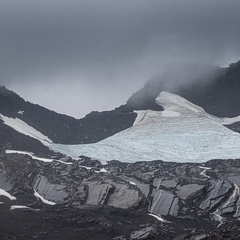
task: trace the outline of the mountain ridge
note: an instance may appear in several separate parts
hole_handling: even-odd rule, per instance
[[[240,158],[231,154],[240,150],[237,144],[239,137],[238,128],[239,120],[238,95],[232,96],[240,91],[240,62],[229,67],[221,77],[216,78],[208,91],[200,89],[195,95],[189,93],[190,89],[182,91],[189,99],[179,95],[164,92],[160,87],[154,94],[161,92],[158,98],[150,94],[148,100],[137,110],[128,102],[114,110],[101,113],[93,112],[86,116],[83,121],[49,111],[37,105],[26,102],[13,92],[4,88],[0,88],[0,238],[7,239],[73,240],[77,239],[136,240],[160,239],[169,240],[226,240],[238,240],[240,232],[239,222],[240,212]],[[83,147],[94,146],[96,151],[96,159],[76,153],[76,159],[49,150],[51,143],[61,142],[79,144]],[[138,153],[155,145],[148,142],[152,137],[153,143],[160,139],[160,143],[146,155],[146,160],[150,160],[151,152],[157,152],[154,161],[142,161],[138,156],[133,163],[124,162],[124,155],[127,148],[132,152],[139,136],[142,140]],[[176,161],[180,154],[176,147],[177,142],[182,144],[188,140],[182,151],[185,155],[192,146],[194,151],[201,147],[210,161],[181,163]],[[119,159],[104,157],[105,162],[99,160],[101,153],[96,146],[103,143],[114,144],[115,139],[117,149],[112,150],[113,154],[119,151]],[[166,150],[165,155],[169,155],[171,150],[176,155],[163,162],[161,156],[156,150]],[[213,144],[219,154],[220,150],[226,154],[224,159],[212,159],[220,157],[209,147]],[[235,132],[222,125],[230,123],[236,124]],[[126,139],[126,146],[120,150],[119,148]],[[139,90],[140,97],[144,97],[143,91]],[[203,140],[200,145],[200,134]],[[207,112],[205,106],[212,111]],[[177,138],[183,134],[185,138]],[[235,105],[229,107],[229,102]],[[215,107],[216,100],[220,100]],[[214,111],[221,116],[214,115]],[[212,96],[215,100],[209,101]],[[171,146],[167,149],[166,143]],[[192,90],[197,90],[195,85]],[[196,134],[196,139],[191,138]],[[108,151],[102,151],[105,155]],[[159,109],[154,109],[158,105]]]

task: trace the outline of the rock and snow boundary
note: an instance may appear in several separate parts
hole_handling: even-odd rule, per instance
[[[165,92],[162,92],[156,100],[159,105],[163,106],[164,111],[150,111],[152,110],[137,111],[138,115],[132,127],[116,134],[97,143],[80,145],[71,145],[51,144],[50,149],[70,156],[75,159],[82,155],[97,159],[103,162],[113,160],[120,160],[126,162],[146,161],[157,160],[183,162],[204,162],[213,159],[233,159],[240,158],[240,134],[226,128],[222,125],[229,123],[233,123],[235,121],[239,121],[239,117],[230,119],[216,117],[206,112],[200,107],[177,95]]]
[[[239,121],[240,117],[230,118],[220,118],[207,113],[204,109],[196,105],[177,95],[166,92],[162,92],[155,101],[164,108],[164,111],[152,111],[150,110],[136,111],[138,115],[132,127],[127,129],[96,143],[90,144],[67,145],[59,144],[55,144],[48,138],[18,118],[14,119],[6,117],[0,114],[0,118],[7,125],[19,132],[39,140],[43,144],[55,152],[59,152],[78,160],[81,155],[87,156],[93,159],[97,159],[104,163],[111,160],[118,160],[126,162],[146,161],[157,160],[183,162],[204,162],[213,159],[233,159],[240,158],[240,134],[228,129],[223,126]]]

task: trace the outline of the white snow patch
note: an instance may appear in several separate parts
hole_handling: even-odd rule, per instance
[[[161,184],[164,178],[165,177],[161,177],[158,184],[157,189],[160,190]]]
[[[49,162],[47,163],[55,161],[68,165],[74,164],[70,162],[65,162],[61,160],[51,159],[38,157],[36,156],[31,152],[22,151],[12,150],[5,150],[6,154],[16,153],[19,154],[25,154],[31,157],[33,158],[31,159],[40,160],[38,161]]]
[[[18,113],[19,114],[23,115],[24,111],[19,110]]]
[[[48,137],[44,135],[40,132],[35,129],[23,121],[17,118],[11,118],[0,114],[0,119],[2,119],[5,125],[6,125],[12,128],[18,132],[31,137],[40,141],[43,145],[47,146],[51,146],[50,145],[52,142]]]
[[[128,182],[133,185],[138,185],[134,182],[130,181]]]
[[[97,170],[94,171],[97,172],[109,173],[110,172],[105,169],[106,168],[101,168],[99,171]]]
[[[7,192],[3,189],[0,189],[0,195],[6,196],[7,197],[11,200],[16,200],[16,197],[13,196]]]
[[[218,226],[217,227],[217,228],[223,224],[223,217],[220,216],[218,208],[213,214],[215,220],[219,222]]]
[[[12,150],[5,150],[6,155],[7,154],[12,154],[13,153],[22,154],[29,155],[29,156],[33,155],[33,153],[24,151]]]
[[[88,167],[83,165],[79,165],[79,167],[84,168],[88,170],[94,169],[92,167]]]
[[[223,122],[223,125],[229,125],[240,121],[240,116],[236,116],[238,117],[228,118],[222,118]]]
[[[137,115],[137,116],[133,124],[133,126],[137,124],[143,120],[145,115],[147,114],[148,110],[141,110],[137,111],[133,111],[138,114]]]
[[[200,166],[199,168],[204,170],[199,174],[207,178],[211,178],[207,175],[206,176],[206,171],[210,169],[211,168],[205,167]]]
[[[188,101],[182,97],[178,95],[169,93],[167,92],[161,92],[159,96],[157,97],[156,102],[164,108],[164,111],[177,111],[187,109],[191,111],[191,112],[200,113],[205,112],[203,108]]]
[[[45,162],[52,162],[53,160],[54,159],[50,159],[37,157],[31,152],[20,151],[14,150],[5,150],[6,154],[16,153],[19,154],[24,154],[29,156],[33,158],[31,159],[39,160]]]
[[[53,159],[53,161],[55,161],[68,165],[72,165],[74,163],[70,162],[66,162],[61,160],[57,160]]]
[[[104,163],[107,161],[118,160],[125,162],[147,161],[156,160],[183,162],[204,162],[211,159],[233,159],[240,158],[240,134],[233,131],[223,126],[223,122],[222,118],[216,117],[207,113],[200,107],[175,94],[171,94],[163,91],[156,100],[160,105],[164,107],[164,111],[137,111],[139,116],[135,121],[133,126],[101,141],[91,144],[70,145],[56,144],[51,144],[50,149],[54,151],[62,153],[76,159],[81,155],[87,156],[93,159],[97,159]],[[166,116],[169,117],[163,117],[162,114]]]
[[[102,172],[100,173],[111,173],[104,168],[102,168],[99,170],[95,170],[94,167],[88,167],[83,165],[79,165],[79,167],[86,168],[84,169],[90,170],[94,169],[94,172],[98,173]]]
[[[20,205],[12,205],[10,209],[10,210],[19,209],[33,209],[31,208],[26,206]]]
[[[34,196],[35,196],[41,199],[41,201],[45,203],[46,204],[51,205],[55,205],[56,203],[50,201],[45,199],[35,190],[34,191]]]
[[[162,222],[168,223],[169,221],[166,220],[161,217],[151,213],[149,213],[147,214],[156,218],[156,219]]]

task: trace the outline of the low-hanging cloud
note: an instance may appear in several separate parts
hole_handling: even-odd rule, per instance
[[[170,65],[179,72],[181,68],[190,64],[197,65],[216,65],[225,66],[240,59],[240,19],[239,14],[240,4],[238,0],[225,1],[221,0],[199,0],[195,1],[185,0],[180,1],[176,0],[169,1],[159,0],[124,0],[120,1],[114,0],[54,0],[50,1],[14,0],[1,0],[0,5],[0,82],[18,93],[26,99],[45,106],[57,111],[77,117],[81,117],[93,110],[104,110],[111,109],[125,103],[129,96],[140,88],[149,79],[156,75],[163,76]],[[171,77],[171,85],[179,85],[178,80]]]

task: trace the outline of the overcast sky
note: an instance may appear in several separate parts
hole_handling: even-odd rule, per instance
[[[178,69],[190,63],[197,64],[208,64],[225,66],[240,59],[240,0],[91,0],[0,0],[0,84],[3,84],[20,95],[25,99],[56,111],[77,117],[81,117],[94,110],[109,110],[125,103],[132,93],[141,88],[145,82],[155,75],[164,73],[169,65],[174,66]]]

